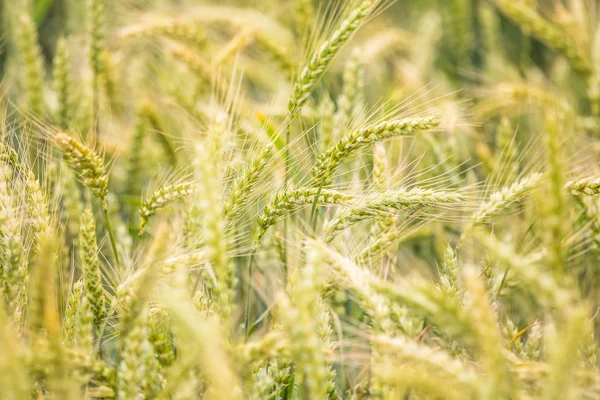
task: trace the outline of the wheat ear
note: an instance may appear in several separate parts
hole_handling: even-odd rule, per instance
[[[148,24],[126,30],[121,35],[124,39],[152,37],[163,37],[182,42],[200,49],[206,46],[206,34],[203,30],[192,24],[178,21],[170,21],[153,24]]]
[[[570,194],[574,196],[596,196],[600,194],[600,177],[588,177],[590,178],[585,178],[575,181],[570,181],[564,186]]]
[[[71,345],[74,339],[77,317],[78,308],[84,293],[84,285],[82,279],[73,284],[70,292],[67,297],[66,305],[63,318],[63,340],[67,343]]]
[[[297,115],[308,99],[314,87],[323,75],[343,45],[349,40],[352,35],[360,26],[373,9],[378,2],[375,0],[365,0],[344,19],[341,24],[321,46],[311,58],[309,62],[303,69],[299,76],[294,83],[291,96],[288,103],[288,109],[293,116]]]
[[[145,101],[140,107],[139,112],[139,116],[144,118],[152,132],[154,133],[164,152],[171,166],[175,166],[177,163],[177,155],[173,145],[167,134],[166,136],[157,108],[149,101]]]
[[[24,60],[26,84],[26,91],[28,98],[28,107],[30,112],[37,116],[41,116],[43,109],[43,83],[44,75],[43,62],[40,49],[36,27],[28,14],[23,14],[20,18],[18,24],[18,42]]]
[[[262,214],[258,218],[258,223],[259,229],[257,235],[257,241],[261,239],[269,227],[273,225],[290,213],[302,206],[309,205],[316,202],[319,205],[350,205],[355,201],[355,197],[335,190],[312,188],[300,188],[298,189],[292,189],[279,192],[265,207]]]
[[[328,371],[322,341],[318,334],[319,327],[316,320],[319,311],[318,307],[320,294],[318,288],[319,278],[325,268],[324,258],[317,247],[307,249],[306,263],[298,273],[298,278],[294,285],[290,288],[288,296],[283,296],[279,305],[281,318],[290,336],[290,340],[292,356],[296,362],[297,378],[306,385],[308,398],[325,398],[328,391]]]
[[[99,108],[99,91],[100,77],[103,71],[103,59],[102,54],[104,45],[105,27],[104,4],[105,0],[88,0],[87,7],[88,41],[88,51],[89,63],[92,73],[92,126],[96,128]]]
[[[196,182],[199,195],[195,199],[195,205],[202,216],[202,226],[203,241],[206,246],[207,257],[211,264],[214,276],[210,285],[215,303],[222,318],[227,322],[231,314],[232,309],[234,282],[233,265],[227,254],[227,242],[224,219],[220,212],[214,212],[222,208],[221,195],[219,189],[220,177],[214,151],[210,152],[208,146],[200,143],[196,149],[195,165],[196,169]],[[217,135],[222,135],[224,132],[213,132]]]
[[[140,230],[143,230],[147,224],[149,219],[157,212],[173,202],[186,198],[196,192],[196,185],[191,182],[183,182],[180,183],[164,186],[157,189],[147,198],[144,200],[139,212],[140,214]]]
[[[53,72],[54,84],[54,88],[57,94],[58,106],[57,115],[58,123],[61,128],[66,129],[71,118],[71,112],[73,105],[71,99],[71,84],[69,67],[70,69],[70,58],[67,43],[64,37],[60,37],[57,43],[56,55],[54,61],[54,68]]]
[[[464,240],[473,230],[475,226],[484,223],[493,217],[497,216],[503,212],[516,202],[521,200],[530,192],[541,184],[543,176],[538,173],[533,173],[491,195],[488,201],[481,204],[470,220],[462,235],[461,239]]]
[[[98,251],[96,237],[96,226],[94,216],[91,209],[87,208],[81,216],[80,223],[80,233],[79,237],[80,245],[80,267],[82,272],[85,289],[85,294],[90,304],[96,326],[100,326],[106,315],[106,304],[98,255]]]
[[[575,69],[586,75],[591,72],[590,60],[584,55],[573,40],[565,33],[551,23],[547,21],[534,10],[528,6],[524,2],[508,0],[493,0],[494,3],[502,13],[517,23],[525,33],[530,35],[541,41],[552,49],[564,55],[571,63]]]
[[[350,227],[359,222],[390,213],[396,210],[400,210],[423,206],[441,205],[461,202],[465,199],[462,194],[455,192],[430,190],[432,189],[412,188],[414,189],[405,189],[393,190],[380,194],[372,195],[361,204],[350,208],[342,212],[339,216],[325,224],[326,240],[331,241],[341,231]]]
[[[24,294],[25,296],[23,283],[27,278],[27,270],[28,266],[26,254],[26,249],[21,231],[22,226],[20,209],[15,204],[15,198],[14,194],[10,189],[11,174],[12,170],[4,164],[0,169],[0,253],[3,264],[0,268],[0,293],[4,294],[8,309],[13,315],[16,323],[20,325],[24,311],[22,301]]]
[[[65,160],[77,173],[84,183],[97,198],[104,199],[108,193],[108,176],[101,156],[97,154],[94,150],[84,144],[79,140],[70,136],[65,133],[58,133],[52,139],[55,144],[61,149],[65,156]]]
[[[117,265],[120,265],[119,253],[117,248],[115,236],[108,213],[108,204],[106,198],[108,194],[108,174],[105,166],[102,157],[91,148],[83,144],[81,141],[61,132],[52,136],[52,140],[56,145],[63,152],[65,160],[78,175],[82,180],[83,184],[97,197],[102,201],[102,208],[105,219],[106,227],[108,232],[115,261]]]
[[[358,149],[372,143],[399,136],[409,135],[415,132],[430,129],[439,125],[438,119],[431,117],[425,117],[423,118],[414,118],[388,121],[360,129],[342,137],[331,147],[320,156],[311,171],[313,185],[317,186],[327,184],[331,177],[337,166],[351,154]]]
[[[247,202],[255,186],[265,169],[273,151],[273,145],[269,144],[262,152],[251,160],[236,177],[234,181],[229,195],[223,205],[223,214],[229,221],[239,216]]]
[[[399,367],[395,367],[390,361],[383,363],[376,363],[372,366],[377,372],[377,377],[382,381],[394,385],[398,382],[406,382],[409,386],[416,385],[415,389],[420,389],[429,394],[438,393],[444,397],[460,399],[462,394],[470,393],[476,398],[483,384],[474,371],[451,355],[444,351],[402,336],[391,337],[386,335],[374,334],[371,338],[374,345],[385,350],[385,354],[391,355],[394,359],[398,358],[402,361]],[[431,381],[427,379],[417,379],[416,372],[421,370],[426,371],[426,375],[430,377]],[[448,387],[436,388],[436,379],[444,380]]]

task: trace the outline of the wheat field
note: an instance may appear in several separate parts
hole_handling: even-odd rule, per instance
[[[600,399],[596,333],[600,323],[600,2],[591,0],[0,0],[0,399],[175,399],[348,399],[423,400],[430,399]]]

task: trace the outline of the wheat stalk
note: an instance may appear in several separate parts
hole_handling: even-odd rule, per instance
[[[542,181],[543,175],[538,173],[533,173],[523,178],[509,186],[503,188],[499,191],[491,194],[488,201],[482,203],[472,216],[469,223],[463,232],[462,239],[466,238],[473,230],[476,225],[484,223],[493,217],[497,216],[503,212],[516,202],[520,201],[530,192],[539,186]]]

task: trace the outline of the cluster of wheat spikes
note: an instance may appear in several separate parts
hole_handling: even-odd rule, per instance
[[[551,400],[600,399],[596,333],[600,325],[600,15],[597,0],[412,0],[214,0],[0,0],[0,399],[312,399],[540,399]]]

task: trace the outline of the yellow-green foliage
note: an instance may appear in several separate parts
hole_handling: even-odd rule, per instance
[[[269,399],[273,400],[326,399],[600,399],[596,335],[600,302],[600,66],[600,15],[595,1],[467,0],[234,0],[0,1],[0,399]]]

